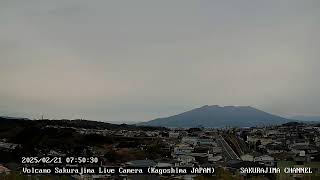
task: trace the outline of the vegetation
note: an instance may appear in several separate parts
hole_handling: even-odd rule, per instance
[[[22,156],[47,156],[52,150],[56,153],[72,156],[76,155],[79,156],[99,156],[104,157],[108,162],[121,163],[132,160],[141,159],[155,159],[160,157],[167,152],[161,150],[162,143],[154,138],[125,137],[112,135],[90,134],[82,134],[77,129],[87,128],[115,130],[128,130],[132,129],[139,130],[155,130],[155,127],[141,127],[129,125],[116,125],[107,123],[81,120],[54,120],[39,120],[35,121],[22,119],[12,119],[0,118],[0,140],[20,145],[13,151],[0,150],[0,159],[2,164],[14,163],[19,164]]]

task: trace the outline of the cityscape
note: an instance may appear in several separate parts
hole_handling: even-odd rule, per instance
[[[25,164],[21,164],[21,155],[32,157],[99,157],[99,166],[108,167],[180,167],[214,167],[216,172],[212,175],[175,175],[174,178],[185,179],[253,179],[257,178],[266,179],[319,179],[320,155],[320,124],[313,124],[298,122],[289,122],[281,125],[244,128],[205,128],[201,127],[189,128],[166,128],[129,125],[116,125],[100,122],[81,120],[37,120],[9,119],[1,118],[1,140],[0,144],[2,164],[0,170],[9,177],[27,177],[22,172],[22,167],[29,167]],[[95,178],[116,179],[139,179],[143,178],[160,179],[170,179],[174,175],[146,175],[126,174],[121,176],[107,174],[82,174],[72,173],[66,177],[77,179],[91,179]],[[76,163],[70,167],[81,166]],[[33,177],[39,177],[44,176],[40,174]],[[16,133],[11,133],[14,128]]]

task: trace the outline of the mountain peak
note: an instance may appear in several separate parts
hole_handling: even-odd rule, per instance
[[[226,106],[212,105],[205,105],[203,106],[199,107],[201,108],[195,108],[198,109],[239,109],[254,110],[259,110],[255,108],[250,106],[236,106],[230,105]]]
[[[215,108],[220,108],[220,106],[218,105],[203,105],[205,106],[201,106],[201,107],[197,109],[202,109]]]

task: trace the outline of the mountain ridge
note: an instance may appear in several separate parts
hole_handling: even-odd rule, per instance
[[[175,115],[163,118],[159,118],[145,122],[139,124],[142,125],[155,126],[174,127],[197,127],[201,126],[206,127],[229,127],[227,126],[244,127],[260,126],[271,125],[276,125],[288,122],[291,120],[279,116],[268,113],[250,106],[228,106],[210,105],[206,105],[201,107],[197,108]]]
[[[313,116],[301,115],[297,115],[299,116],[294,116],[289,118],[292,119],[302,121],[310,121],[319,122],[320,120],[320,116]]]

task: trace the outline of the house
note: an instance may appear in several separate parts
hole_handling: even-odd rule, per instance
[[[275,161],[274,158],[268,155],[261,155],[263,156],[259,156],[254,158],[254,162],[262,163],[263,164],[267,166],[273,166],[275,165]]]
[[[242,155],[240,158],[242,159],[240,160],[247,161],[253,162],[254,160],[254,156],[249,154],[244,154],[246,155]]]
[[[303,151],[307,154],[314,154],[319,152],[319,148],[313,145],[295,145],[291,147],[291,151],[295,153],[296,154],[301,153],[299,152]]]
[[[290,147],[298,145],[305,145],[305,146],[309,145],[309,141],[305,139],[293,139],[293,141],[291,141],[289,147]]]
[[[262,145],[266,145],[275,141],[271,138],[267,137],[260,137],[252,136],[248,136],[247,138],[247,142],[250,143],[255,143],[259,141],[260,141]]]
[[[268,144],[266,145],[267,153],[270,154],[275,154],[284,152],[288,149],[284,146],[279,144]]]
[[[316,137],[314,138],[315,144],[316,146],[320,146],[320,137]],[[320,130],[320,127],[319,128]]]
[[[194,146],[196,146],[198,143],[198,138],[194,137],[183,137],[181,140],[182,143],[188,144]]]
[[[197,162],[201,164],[205,164],[208,163],[208,159],[209,153],[191,153],[190,155],[194,157]]]
[[[224,158],[220,155],[216,156],[210,156],[209,154],[208,161],[208,162],[212,162],[211,163],[220,161]]]
[[[269,136],[277,135],[282,134],[278,131],[280,130],[270,130],[266,132],[266,135]]]
[[[218,146],[214,146],[216,147],[212,147],[212,153],[217,154],[218,154],[222,152],[222,148]]]
[[[179,132],[169,132],[169,137],[172,138],[178,138],[180,134]]]
[[[307,156],[304,151],[302,151],[294,157],[294,161],[299,165],[302,165],[306,162],[310,162],[311,160],[310,156]]]
[[[198,140],[198,145],[204,145],[217,146],[217,143],[212,139],[206,138],[202,138]]]
[[[190,155],[179,155],[177,159],[178,162],[174,165],[177,166],[183,166],[187,167],[194,166],[192,165],[196,162],[195,157],[194,157]]]
[[[194,149],[194,148],[187,144],[181,144],[183,143],[179,144],[174,147],[174,152],[172,153],[176,154],[181,152],[184,153],[191,153]]]

